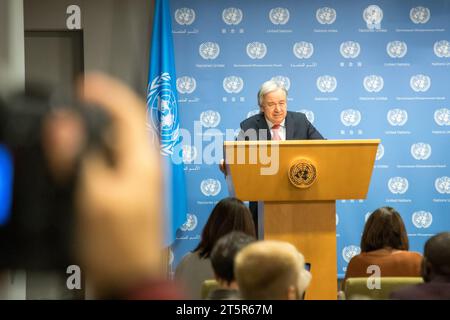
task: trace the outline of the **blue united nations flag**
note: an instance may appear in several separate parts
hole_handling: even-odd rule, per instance
[[[150,128],[159,134],[161,153],[163,160],[164,179],[165,183],[165,203],[164,207],[165,221],[165,234],[164,245],[170,245],[175,239],[176,231],[185,221],[187,210],[183,162],[175,163],[172,158],[175,146],[180,143],[179,118],[177,101],[176,82],[170,8],[168,0],[156,0],[154,18],[149,70],[149,81],[147,93],[147,119]]]

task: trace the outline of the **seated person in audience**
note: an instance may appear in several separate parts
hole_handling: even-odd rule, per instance
[[[343,282],[343,287],[345,287],[345,280],[352,277],[368,277],[373,275],[372,271],[368,271],[368,267],[374,265],[380,267],[380,277],[419,277],[422,258],[421,254],[408,251],[409,245],[407,234],[403,221],[399,213],[394,209],[390,207],[383,207],[374,211],[370,216],[366,222],[361,240],[361,253],[353,257],[350,261],[347,268],[345,278]]]
[[[426,243],[424,249],[424,254],[421,271],[423,279],[425,283],[400,289],[391,294],[391,299],[412,300],[423,300],[427,299],[440,300],[450,300],[450,232],[443,232],[431,237]]]
[[[234,273],[234,263],[235,257],[240,250],[252,242],[256,240],[255,238],[242,232],[234,231],[224,236],[219,239],[212,250],[210,258],[216,280],[219,284],[219,288],[213,291],[208,295],[207,299],[214,300],[225,300],[240,299],[238,288]]]
[[[311,274],[305,270],[305,263],[303,255],[290,243],[281,241],[268,240],[266,241],[259,241],[248,245],[239,252],[235,260],[235,274],[236,278],[242,298],[248,300],[296,300],[301,299],[311,280]]]
[[[250,211],[241,200],[230,197],[221,200],[214,208],[202,232],[200,243],[193,251],[184,256],[182,260],[177,267],[175,273],[175,279],[185,286],[186,294],[192,299],[201,299],[201,288],[204,281],[210,279],[214,279],[214,273],[211,264],[210,258],[211,252],[218,239],[232,231],[241,231],[251,236],[255,237],[255,226]]]

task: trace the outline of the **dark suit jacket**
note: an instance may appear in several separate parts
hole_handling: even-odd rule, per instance
[[[286,140],[297,140],[320,139],[324,139],[322,135],[317,130],[308,120],[304,114],[299,112],[294,112],[288,111],[285,119],[286,135]],[[240,126],[241,130],[236,140],[271,140],[271,134],[266,121],[265,117],[263,113],[259,113],[241,122]],[[247,131],[252,128],[254,130]]]
[[[287,111],[287,114],[285,119],[286,135],[286,140],[298,140],[321,139],[325,139],[310,122],[304,113]],[[267,122],[263,113],[259,113],[241,122],[240,126],[241,130],[236,140],[271,140],[271,134],[267,124]],[[249,206],[256,228],[256,234],[258,235],[258,202],[250,202]]]
[[[398,290],[391,293],[390,299],[403,300],[450,300],[450,283],[440,282],[429,282],[420,284],[403,288]]]

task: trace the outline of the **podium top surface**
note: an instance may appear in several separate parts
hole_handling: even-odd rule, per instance
[[[299,140],[277,141],[224,141],[224,149],[226,168],[228,173],[227,180],[230,194],[246,201],[309,201],[347,199],[364,199],[367,195],[376,154],[380,139],[366,139],[362,140]],[[307,186],[295,184],[299,181],[307,182]]]

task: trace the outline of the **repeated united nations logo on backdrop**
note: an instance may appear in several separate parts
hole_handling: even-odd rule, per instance
[[[435,41],[433,48],[435,55],[440,58],[449,58],[450,56],[450,42],[446,40]]]
[[[388,188],[391,193],[396,194],[405,194],[409,187],[409,183],[407,179],[406,178],[397,176],[398,177],[393,177],[388,180]]]
[[[416,228],[423,228],[425,229],[430,227],[432,223],[433,219],[433,217],[431,213],[426,211],[417,211],[412,214],[412,222]]]
[[[290,80],[288,77],[279,75],[271,78],[272,81],[274,81],[279,85],[283,87],[288,91],[289,91],[291,84]]]
[[[352,127],[356,126],[360,123],[362,116],[361,117],[361,112],[359,110],[353,109],[349,108],[351,109],[346,109],[342,111],[340,115],[340,119],[343,125],[348,127]]]
[[[188,231],[192,231],[196,228],[198,224],[198,220],[196,215],[194,214],[187,214],[187,218],[185,223],[180,227],[181,230],[185,232]]]
[[[259,42],[252,42],[247,44],[246,48],[246,52],[248,56],[252,59],[260,59],[264,58],[267,53],[267,47],[265,43]]]
[[[196,159],[197,155],[197,149],[195,146],[187,145],[183,145],[182,150],[182,155],[183,163],[186,164],[191,164]]]
[[[408,114],[406,110],[404,109],[395,108],[388,111],[387,115],[387,119],[390,125],[395,126],[401,126],[405,125],[408,119]]]
[[[337,14],[335,9],[330,7],[321,7],[323,8],[319,8],[316,12],[316,18],[319,23],[325,25],[325,24],[329,25],[334,23],[336,19]]]
[[[242,91],[242,90],[244,86],[244,82],[242,78],[241,77],[232,75],[233,76],[228,76],[224,78],[223,83],[223,87],[226,92],[232,94],[236,94]]]
[[[431,79],[429,76],[422,74],[416,74],[418,75],[413,75],[410,79],[410,87],[416,92],[427,92],[431,85]]]
[[[364,87],[367,92],[375,93],[379,92],[383,89],[384,85],[384,81],[382,77],[378,75],[370,75],[363,78],[363,85]]]
[[[187,26],[192,24],[195,20],[196,15],[194,10],[190,8],[180,8],[175,11],[175,21],[180,25],[185,25]]]
[[[220,52],[220,47],[218,43],[212,42],[203,42],[199,47],[199,53],[202,58],[206,60],[213,60],[217,58],[219,56]]]
[[[375,5],[369,5],[363,12],[363,18],[367,25],[368,30],[369,29],[380,29],[381,27],[381,22],[383,18],[383,12],[381,8],[379,6]]]
[[[392,41],[387,43],[386,50],[388,55],[392,58],[402,58],[406,55],[407,51],[407,45],[405,42],[396,40],[397,41]]]
[[[182,94],[190,94],[194,92],[196,88],[196,82],[195,78],[187,76],[185,76],[177,78],[176,83],[177,91]]]
[[[413,23],[418,24],[424,24],[428,22],[431,16],[430,10],[426,7],[418,6],[419,7],[415,7],[410,10],[410,18]]]
[[[326,75],[322,75],[324,76],[319,76],[316,81],[316,85],[319,91],[323,92],[324,93],[329,93],[334,92],[337,86],[337,81],[335,77],[334,76]]]
[[[431,156],[432,150],[431,145],[427,143],[419,142],[411,145],[411,149],[410,150],[412,155],[414,159],[419,160],[426,160]]]
[[[382,159],[384,155],[385,149],[383,145],[383,144],[380,143],[378,146],[376,156],[376,160],[380,160]]]
[[[439,108],[441,109],[437,109],[434,113],[434,119],[436,123],[440,126],[450,126],[450,110],[446,108]]]
[[[231,8],[227,8],[222,11],[222,18],[224,22],[228,25],[232,26],[233,25],[237,25],[242,21],[243,17],[243,13],[241,9],[233,7],[229,7]]]
[[[361,248],[358,246],[354,245],[350,245],[345,247],[344,247],[342,251],[342,256],[344,260],[348,263],[353,257],[361,253]]]
[[[315,118],[313,111],[306,109],[302,109],[300,110],[299,111],[299,112],[304,113],[310,123],[311,122],[313,125]]]
[[[200,185],[201,192],[206,196],[216,196],[220,193],[221,189],[221,184],[219,180],[210,178],[202,181]]]
[[[298,42],[293,45],[293,52],[295,56],[299,59],[308,59],[312,56],[314,52],[314,48],[313,44],[309,42],[301,41],[302,42]]]
[[[269,18],[273,25],[284,25],[289,21],[290,15],[289,10],[286,8],[278,7],[270,10],[269,14]]]
[[[220,113],[216,111],[212,110],[208,110],[203,112],[200,114],[200,121],[203,127],[208,128],[213,128],[218,126],[220,122],[221,118]]]
[[[346,41],[341,43],[340,48],[340,52],[343,57],[347,59],[351,58],[355,58],[359,56],[361,50],[360,45],[358,42],[352,41]]]
[[[444,176],[437,178],[435,181],[435,187],[437,191],[441,194],[450,194],[450,177],[446,176]]]

